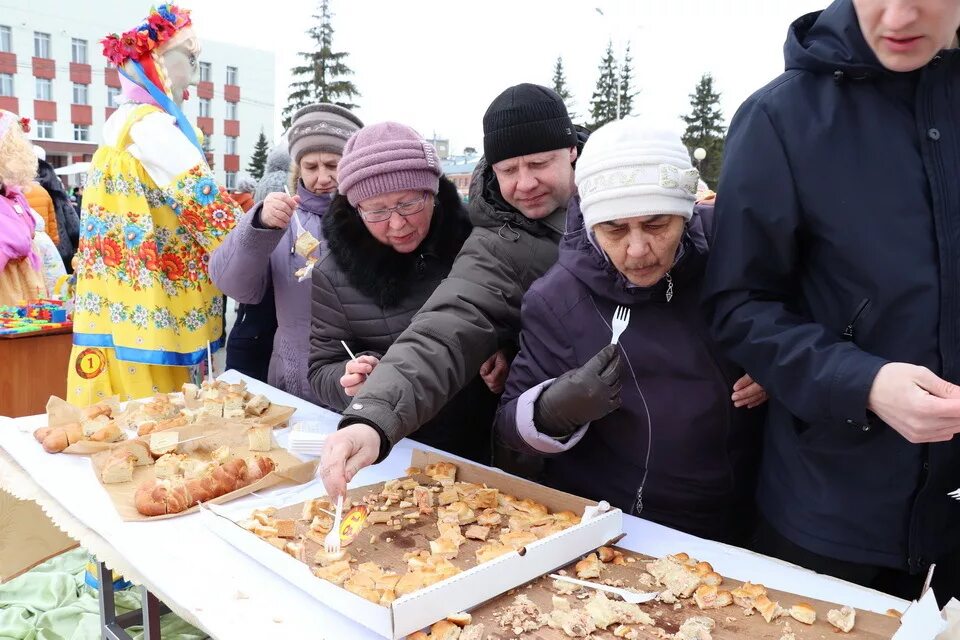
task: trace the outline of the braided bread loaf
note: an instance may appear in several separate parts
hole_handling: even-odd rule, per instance
[[[177,479],[150,480],[139,487],[135,495],[135,505],[139,513],[148,516],[154,516],[180,513],[199,503],[211,500],[253,483],[273,471],[276,465],[272,459],[260,456],[250,459],[250,464],[239,458],[214,466],[201,476],[189,480]]]

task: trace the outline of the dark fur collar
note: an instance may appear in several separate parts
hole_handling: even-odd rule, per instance
[[[375,240],[367,230],[355,208],[351,206],[345,197],[338,194],[322,219],[323,234],[333,260],[345,274],[349,282],[362,293],[377,301],[383,309],[395,306],[408,294],[412,282],[418,277],[417,265],[421,260],[427,264],[439,262],[447,273],[471,228],[469,218],[454,184],[445,177],[441,177],[434,213],[429,233],[417,250],[409,254],[401,254]]]

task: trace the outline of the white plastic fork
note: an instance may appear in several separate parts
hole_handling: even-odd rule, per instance
[[[324,545],[326,553],[331,554],[335,554],[340,552],[341,548],[340,532],[343,503],[343,494],[338,497],[333,527],[324,539]]]
[[[952,499],[960,501],[960,487],[952,492],[949,492],[947,495]]]
[[[611,344],[616,345],[621,335],[626,329],[629,323],[630,317],[630,308],[621,305],[616,308],[612,322],[612,337]]]
[[[293,214],[293,218],[296,224],[296,237],[302,234],[305,230],[305,228],[302,224],[297,213],[296,209],[294,209]],[[284,191],[287,196],[292,196],[291,192],[287,185],[284,185]]]
[[[632,604],[640,604],[654,599],[660,594],[657,592],[642,593],[620,588],[612,587],[591,582],[572,578],[556,574],[551,574],[550,577],[556,580],[573,584],[617,595],[622,598],[625,602]]]

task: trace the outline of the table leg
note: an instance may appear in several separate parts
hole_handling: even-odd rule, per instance
[[[101,640],[132,640],[131,636],[125,631],[127,627],[142,623],[144,630],[143,640],[161,640],[160,616],[171,611],[159,599],[141,585],[142,601],[141,610],[128,612],[119,617],[116,615],[115,596],[112,573],[103,562],[98,562],[98,579],[100,584],[99,595],[99,603],[101,619]]]
[[[143,586],[141,586],[142,598],[142,622],[144,629],[144,633],[143,640],[161,640],[161,635],[160,625],[161,605],[159,600]]]
[[[127,634],[116,622],[116,614],[113,579],[112,571],[102,562],[98,562],[98,577],[99,585],[98,594],[101,622],[101,635],[103,640],[123,640]],[[117,636],[117,631],[124,635]]]

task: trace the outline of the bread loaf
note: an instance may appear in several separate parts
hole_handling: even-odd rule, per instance
[[[138,436],[148,435],[154,432],[185,425],[187,424],[187,417],[181,414],[174,417],[157,422],[149,421],[141,424],[138,429]]]
[[[84,437],[90,437],[95,433],[112,423],[112,419],[106,415],[100,415],[91,419],[82,419],[81,424]]]
[[[271,403],[267,397],[261,394],[256,394],[248,401],[245,408],[247,413],[258,416],[261,415],[270,407]]]
[[[273,460],[268,457],[257,455],[247,457],[245,470],[243,474],[244,484],[251,484],[261,479],[274,470],[276,466]]]
[[[84,420],[92,420],[102,415],[109,417],[112,417],[112,408],[108,405],[104,403],[97,403],[81,410],[81,418]]]
[[[135,505],[139,513],[148,516],[175,514],[186,510],[197,503],[209,501],[243,487],[273,470],[275,464],[270,458],[254,457],[255,469],[249,469],[246,461],[238,458],[214,466],[201,476],[190,480],[174,479],[149,481],[140,486],[135,495]]]
[[[135,466],[145,466],[153,464],[154,461],[149,449],[147,443],[138,439],[134,439],[126,442],[118,446],[124,449],[135,457]]]
[[[43,437],[41,443],[45,451],[49,453],[59,453],[71,445],[83,439],[82,427],[76,423],[70,423],[62,426],[51,428],[43,433]],[[39,439],[39,433],[45,430],[41,429],[35,432],[35,437]]]
[[[90,437],[91,440],[97,442],[117,442],[123,438],[123,434],[118,425],[114,422],[111,422],[94,433]]]
[[[268,426],[259,426],[250,429],[248,432],[248,447],[250,451],[266,452],[271,450],[272,446],[272,428]]]
[[[101,479],[106,484],[127,482],[132,481],[135,456],[126,450],[118,450],[111,455],[104,464],[101,471]]]

